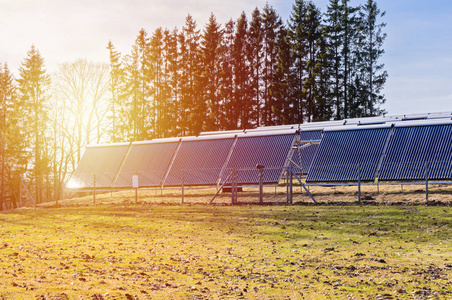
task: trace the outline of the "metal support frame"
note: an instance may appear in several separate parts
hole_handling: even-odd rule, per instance
[[[119,165],[117,171],[116,171],[114,176],[110,185],[110,187],[114,189],[115,184],[119,176],[120,172],[124,165],[127,158],[128,157],[132,147],[132,142],[130,142],[128,146],[128,148]]]
[[[299,147],[297,150],[298,158],[298,160],[300,164],[301,165],[302,165],[301,151]],[[296,165],[296,167],[300,170],[300,174],[304,174],[302,168],[302,166],[301,166]]]
[[[289,186],[288,181],[289,183],[288,173],[288,169],[287,167],[286,174],[286,185],[285,183],[286,187],[286,195],[287,199],[286,202],[290,201],[289,200],[288,198],[289,196]]]
[[[311,193],[310,193],[305,184],[303,184],[301,180],[297,175],[297,174],[291,171],[292,174],[298,181],[303,188],[308,194],[313,201],[314,203],[318,203],[317,202]],[[289,161],[293,164],[299,169],[301,170],[301,167],[296,164],[292,159],[289,159]]]
[[[294,136],[291,147],[289,150],[288,154],[285,161],[279,176],[279,181],[283,178],[284,174],[284,172],[287,172],[287,168],[289,168],[291,162],[293,162],[293,160],[291,159],[293,156],[293,152],[298,149],[298,145],[300,144],[300,135],[298,131],[294,134]]]
[[[181,204],[184,204],[184,191],[185,175],[185,171],[183,170],[180,172],[182,173],[181,176]]]
[[[287,194],[287,204],[292,204],[293,202],[293,184],[292,179],[293,181],[293,175],[292,168],[290,167],[288,167],[287,174],[287,187],[288,185]]]
[[[229,162],[236,145],[238,141],[238,136],[236,135],[235,134],[233,142],[227,156],[223,165],[220,170],[216,183],[217,187],[220,184],[221,180]],[[227,181],[226,179],[225,183]]]
[[[258,168],[259,172],[259,203],[263,204],[263,168]]]
[[[171,159],[167,167],[165,174],[162,179],[161,184],[160,182],[160,187],[163,188],[166,180],[167,179],[173,165],[177,155],[181,147],[182,143],[182,139],[180,137],[178,143],[178,144],[176,147],[175,151],[174,151]]]
[[[425,164],[425,182],[426,198],[427,203],[429,200],[428,182],[429,174],[429,164],[427,161]]]
[[[27,193],[29,197],[33,203],[35,207],[37,206],[33,198],[27,188],[22,180],[20,178],[20,181],[23,187]]]
[[[265,167],[264,165],[258,164],[256,166],[257,171],[258,170],[259,188],[259,203],[263,204],[263,171]]]
[[[317,202],[313,196],[309,191],[305,185],[306,184],[303,184],[301,180],[297,175],[298,174],[293,173],[293,176],[297,179],[300,184],[308,194],[313,201],[314,203],[318,203]]]
[[[310,146],[314,145],[318,145],[320,144],[320,140],[315,140],[307,142],[300,141],[298,145],[297,146],[297,150],[301,150]],[[304,145],[299,145],[302,144]]]
[[[383,161],[386,156],[387,149],[389,144],[390,140],[394,133],[394,125],[392,125],[390,129],[389,133],[386,139],[385,144],[383,148],[382,153],[379,160],[377,167],[376,172],[374,175],[375,180],[378,180],[380,173],[381,167],[383,163]]]
[[[294,150],[296,150],[298,155],[298,158],[301,165],[301,152],[300,150],[307,148],[313,145],[319,145],[321,140],[317,140],[301,141],[302,140],[298,141],[297,142]],[[300,174],[303,174],[303,170],[302,167],[297,164],[291,159],[289,157],[289,161],[293,163],[300,171]]]
[[[233,175],[232,176],[231,196],[231,204],[237,204],[238,200],[237,198],[238,186],[237,188],[238,182],[237,184],[238,178],[237,169],[234,168],[232,171]]]
[[[380,181],[376,183],[372,182],[371,183],[367,182],[361,182],[361,186],[367,185],[365,186],[386,185],[400,185],[403,192],[403,186],[406,185],[425,185],[425,180],[421,181],[402,181],[394,182]],[[345,186],[356,186],[358,182],[344,182],[342,183],[314,183],[306,184],[306,186],[320,186],[324,187],[326,186],[330,187]],[[429,184],[448,185],[452,185],[452,181],[429,181]]]
[[[216,193],[212,198],[209,203],[210,204],[212,204],[215,199],[221,191],[222,189],[231,177],[232,177],[233,173],[232,170],[231,172],[220,187],[219,188]],[[232,192],[232,187],[231,190]]]
[[[358,203],[361,204],[361,167],[359,163],[357,164],[358,178]]]

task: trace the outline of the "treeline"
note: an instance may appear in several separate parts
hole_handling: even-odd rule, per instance
[[[108,44],[110,55],[112,106],[112,123],[111,136],[113,141],[140,140],[166,136],[195,135],[202,131],[211,131],[274,125],[378,115],[382,113],[380,106],[385,100],[382,91],[387,75],[380,61],[385,35],[382,30],[386,24],[378,22],[378,18],[383,16],[374,0],[368,0],[363,6],[351,7],[346,0],[331,0],[326,12],[322,13],[311,1],[298,0],[294,3],[290,19],[286,25],[275,10],[267,4],[262,10],[255,8],[249,21],[244,12],[236,21],[231,20],[223,26],[219,25],[213,13],[202,31],[198,29],[195,21],[189,14],[182,29],[166,29],[158,28],[150,35],[143,29],[139,32],[130,54],[123,56],[116,50],[112,42]]]
[[[111,41],[107,45],[109,64],[99,64],[81,60],[60,65],[58,72],[50,77],[45,68],[44,59],[33,45],[20,67],[18,79],[14,78],[6,63],[0,64],[0,140],[2,144],[1,163],[0,210],[7,199],[17,201],[19,181],[24,180],[36,202],[61,198],[64,183],[79,161],[85,146],[90,143],[131,141],[173,136],[196,135],[203,131],[213,131],[378,115],[385,100],[382,90],[388,76],[381,61],[385,37],[384,26],[378,19],[383,16],[374,0],[369,0],[357,7],[350,6],[348,0],[331,0],[324,13],[310,1],[296,0],[287,25],[270,5],[254,10],[249,18],[244,12],[237,20],[220,25],[213,14],[203,29],[199,29],[195,21],[189,14],[183,27],[171,29],[158,28],[150,34],[141,28],[129,54],[124,55],[118,52]]]

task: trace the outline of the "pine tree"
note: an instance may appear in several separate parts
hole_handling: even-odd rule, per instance
[[[19,188],[21,174],[25,173],[28,160],[27,153],[27,144],[24,138],[22,137],[24,120],[26,116],[22,113],[19,98],[16,79],[9,69],[8,64],[0,64],[0,99],[1,113],[0,143],[2,147],[1,156],[1,185],[1,201],[4,202],[7,191],[8,189],[14,207],[16,207],[19,196]],[[3,209],[3,202],[0,209]]]
[[[163,114],[162,115],[163,107],[163,93],[164,75],[163,30],[160,26],[155,31],[151,39],[150,44],[150,66],[152,97],[152,109],[153,107],[152,116],[150,122],[153,125],[151,131],[150,137],[154,138],[162,136],[162,126],[161,121]]]
[[[8,92],[11,88],[11,75],[8,75],[9,71],[6,64],[4,65],[0,63],[0,139],[1,155],[1,159],[0,190],[0,210],[3,210],[3,202],[5,198],[6,174],[5,175],[6,163],[6,149],[7,145],[6,138],[6,123],[8,111]]]
[[[307,71],[307,59],[308,47],[306,35],[307,35],[306,20],[307,3],[303,0],[296,0],[292,8],[292,12],[290,16],[288,28],[288,36],[292,50],[292,55],[294,59],[294,74],[296,82],[292,88],[293,88],[297,101],[294,105],[296,108],[297,113],[296,120],[297,123],[304,123],[304,112],[307,111],[307,104],[304,85]]]
[[[171,30],[164,29],[162,39],[161,52],[162,62],[160,78],[161,78],[159,94],[160,99],[159,114],[159,132],[158,137],[163,137],[172,136],[171,132],[175,129],[174,112],[177,108],[177,104],[175,101],[175,91],[172,87],[172,81],[174,65],[177,61],[177,36],[174,40]]]
[[[341,85],[343,80],[342,67],[342,58],[341,53],[343,38],[343,32],[341,18],[342,15],[339,0],[330,0],[329,6],[327,8],[326,18],[327,26],[326,24],[327,47],[328,51],[327,58],[329,64],[328,68],[330,72],[332,80],[332,94],[334,98],[335,114],[335,119],[338,120],[343,119],[344,114],[343,113],[342,89]]]
[[[132,48],[131,54],[125,57],[125,82],[124,91],[127,98],[124,111],[122,113],[129,116],[126,131],[129,131],[129,138],[132,140],[146,140],[149,136],[150,128],[154,125],[148,121],[153,116],[150,98],[151,94],[150,77],[151,77],[150,56],[150,50],[149,39],[145,30],[141,29]]]
[[[317,98],[318,94],[317,92],[318,88],[317,81],[318,77],[316,65],[318,66],[317,60],[319,55],[320,48],[321,28],[321,16],[320,11],[311,1],[307,5],[306,13],[305,17],[306,35],[308,49],[307,54],[307,76],[305,80],[307,107],[308,112],[307,117],[307,121],[310,122],[314,119],[318,119],[317,115],[318,105],[318,101],[321,100]]]
[[[179,127],[179,117],[181,114],[180,110],[179,81],[180,76],[179,71],[178,35],[178,30],[176,28],[171,31],[166,29],[164,33],[165,69],[165,90],[164,95],[165,101],[164,116],[162,121],[164,129],[164,134],[162,135],[166,137],[171,136],[177,136],[181,130]]]
[[[45,153],[46,137],[45,135],[48,118],[48,108],[47,103],[49,96],[50,77],[46,72],[44,65],[44,60],[38,50],[33,45],[20,67],[19,72],[20,76],[19,81],[19,86],[21,105],[23,112],[26,117],[24,131],[24,136],[29,137],[28,143],[31,150],[30,157],[30,162],[32,166],[32,172],[35,182],[35,191],[36,203],[42,202],[43,177],[47,169]]]
[[[316,100],[316,106],[315,113],[313,117],[313,121],[327,121],[333,118],[334,98],[331,87],[332,85],[332,81],[331,71],[325,32],[327,27],[321,25],[321,34],[319,38],[318,43],[319,50],[317,54],[316,63],[314,69],[314,71],[317,77],[316,83],[316,87],[314,97]]]
[[[333,80],[333,89],[335,101],[335,119],[341,119],[353,117],[358,113],[354,110],[356,106],[354,97],[355,95],[355,75],[357,71],[356,57],[354,57],[359,28],[356,13],[359,7],[352,7],[348,5],[349,0],[341,0],[341,4],[338,0],[330,0],[327,13],[327,29],[329,56],[331,63],[331,72]]]
[[[383,17],[386,13],[380,11],[375,0],[367,0],[366,4],[361,7],[359,18],[361,27],[359,48],[360,68],[363,80],[362,84],[365,91],[362,96],[363,116],[372,116],[379,115],[384,112],[380,109],[380,105],[384,104],[385,100],[382,90],[388,76],[387,71],[384,70],[384,65],[378,61],[384,53],[383,44],[387,34],[382,31],[387,23],[378,23],[377,19]]]
[[[224,32],[219,55],[220,74],[219,79],[219,97],[222,108],[220,123],[220,130],[228,130],[237,129],[237,126],[235,118],[235,111],[234,92],[235,88],[234,81],[234,43],[236,23],[232,20],[231,20],[225,24]]]
[[[263,85],[263,125],[267,126],[271,125],[275,125],[275,117],[272,112],[272,107],[277,99],[276,99],[272,90],[276,81],[275,77],[278,66],[279,48],[278,42],[279,40],[279,36],[282,32],[283,24],[280,17],[273,7],[269,6],[267,3],[263,10],[262,16],[263,32],[263,79],[262,77]]]
[[[107,48],[109,50],[110,70],[110,82],[109,87],[111,95],[110,105],[109,106],[111,113],[111,129],[109,134],[111,142],[118,142],[124,140],[124,136],[120,129],[119,124],[125,121],[120,121],[125,117],[120,115],[120,108],[123,104],[121,100],[122,100],[122,86],[124,79],[124,71],[123,67],[121,63],[121,54],[116,50],[111,41],[109,41]]]
[[[182,113],[182,119],[180,123],[181,131],[181,135],[193,134],[197,135],[202,130],[205,112],[205,105],[202,101],[200,81],[201,72],[200,65],[200,51],[199,47],[200,34],[196,24],[191,15],[187,15],[185,24],[182,29],[179,40],[180,50],[180,57],[181,61],[180,68],[181,75],[180,82],[181,86],[180,91],[181,96],[180,100]]]
[[[12,106],[17,103],[17,96],[14,78],[6,63],[4,64],[0,63],[0,134],[1,158],[0,189],[0,210],[3,210],[4,206],[4,201],[6,198],[7,186],[12,182],[11,169],[15,167],[10,164],[14,159],[15,154],[19,155],[19,151],[16,153],[10,151],[16,149],[17,145],[12,145],[13,138],[10,134],[10,127],[16,125],[16,123],[10,116],[14,107]]]
[[[152,70],[151,64],[150,41],[145,30],[141,29],[136,40],[138,60],[139,60],[139,81],[140,91],[137,106],[137,136],[138,140],[144,140],[149,138],[151,128],[149,127],[155,128],[154,122],[149,122],[151,118],[152,121],[155,116],[155,104],[150,100],[152,92],[151,84]]]
[[[341,7],[341,21],[343,32],[343,41],[341,54],[343,58],[343,92],[344,114],[344,118],[356,117],[356,112],[352,109],[354,100],[351,96],[351,89],[353,85],[353,74],[356,74],[356,64],[352,57],[354,48],[356,45],[356,41],[358,29],[356,15],[355,15],[358,8],[349,6],[348,4],[349,0],[342,0]]]
[[[319,96],[317,83],[319,74],[319,65],[317,61],[319,57],[321,37],[322,37],[321,14],[319,9],[311,2],[306,3],[302,0],[297,0],[294,5],[289,24],[288,35],[295,60],[295,64],[294,68],[297,81],[295,88],[299,99],[298,102],[300,122],[307,120],[309,122],[317,118],[317,110],[318,102],[323,100],[316,97]]]
[[[274,121],[275,124],[292,124],[297,122],[298,110],[297,106],[298,100],[296,89],[292,88],[297,85],[296,76],[296,72],[292,71],[295,64],[292,53],[292,48],[287,34],[288,30],[285,28],[281,28],[281,32],[279,35],[279,39],[278,43],[279,47],[277,68],[275,72],[274,82],[271,85],[271,90],[276,100],[272,105],[272,109]]]
[[[220,110],[221,110],[219,98],[219,79],[221,70],[219,57],[221,49],[222,31],[213,14],[212,13],[207,24],[203,34],[201,43],[202,59],[202,68],[201,85],[205,91],[203,97],[207,107],[207,111],[205,125],[205,130],[212,131],[218,130],[220,126],[221,114]]]
[[[189,70],[188,66],[189,62],[188,53],[188,46],[186,42],[186,38],[182,31],[178,34],[179,54],[179,58],[180,62],[178,70],[179,83],[178,81],[179,89],[178,88],[179,97],[178,101],[179,105],[179,115],[177,120],[179,131],[176,136],[184,136],[188,134],[189,119],[190,101],[190,97]]]
[[[249,69],[247,61],[246,53],[248,41],[247,36],[247,28],[248,24],[246,15],[243,11],[236,24],[236,31],[234,39],[233,53],[234,81],[235,90],[234,93],[234,109],[233,122],[236,128],[246,129],[251,127],[251,121],[249,116],[252,109],[249,93]]]
[[[119,125],[125,141],[133,141],[138,140],[138,113],[140,94],[140,84],[139,80],[140,76],[139,69],[139,61],[137,53],[137,46],[133,44],[131,54],[124,57],[124,79],[122,93],[124,97],[123,105],[120,108],[119,114],[126,117],[125,122]]]
[[[255,112],[251,117],[257,127],[259,127],[261,123],[261,97],[262,65],[262,59],[263,55],[262,51],[263,35],[261,14],[258,8],[255,8],[252,14],[252,18],[248,30],[247,59],[249,63],[249,68],[250,78],[249,89],[251,100],[255,108]]]

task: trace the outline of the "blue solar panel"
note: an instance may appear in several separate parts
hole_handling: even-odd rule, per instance
[[[357,181],[358,175],[362,181],[373,181],[376,175],[379,162],[390,131],[389,127],[387,128],[381,128],[339,131],[325,131],[318,149],[315,155],[307,176],[306,182],[338,182]]]
[[[452,178],[451,162],[452,150],[452,125],[436,125],[434,126],[395,127],[392,138],[390,140],[380,171],[379,180],[416,180],[425,179],[426,164],[428,166],[428,177],[431,179],[448,179]]]
[[[274,135],[240,136],[237,140],[225,171],[222,177],[222,183],[233,169],[239,170],[237,174],[237,182],[240,184],[256,184],[259,182],[258,171],[256,167],[257,163],[265,167],[263,174],[263,182],[267,184],[275,184],[279,182],[283,170],[295,138],[295,134],[281,134],[279,135]]]
[[[233,169],[238,170],[238,184],[257,184],[259,180],[256,164],[265,165],[264,183],[278,183],[289,155],[302,169],[303,173],[308,173],[307,182],[340,182],[355,181],[359,178],[364,181],[374,181],[378,175],[378,180],[383,181],[424,180],[428,169],[428,179],[446,180],[452,178],[452,125],[450,120],[427,120],[431,118],[443,118],[443,114],[402,117],[352,120],[345,125],[346,121],[323,122],[316,124],[291,125],[287,132],[284,126],[262,128],[243,133],[234,132],[219,136],[207,136],[203,138],[179,138],[155,140],[148,142],[106,145],[88,147],[70,181],[67,187],[76,188],[93,188],[93,174],[96,174],[96,187],[116,187],[123,188],[132,187],[132,175],[139,175],[140,187],[177,186],[182,183],[182,170],[185,176],[184,185],[211,185],[223,182]],[[312,141],[321,141],[320,145],[313,144],[298,151],[291,150],[295,140],[295,127],[300,128],[299,137],[301,146],[307,145]],[[372,124],[384,122],[386,118],[390,122],[381,126]],[[450,113],[444,114],[444,118],[449,119]],[[324,126],[336,126],[327,129]]]
[[[308,173],[310,167],[316,152],[317,152],[319,144],[313,144],[299,150],[295,150],[293,154],[292,159],[296,164],[302,168],[301,173],[306,174]],[[302,143],[301,146],[308,144],[306,143]],[[296,171],[297,173],[300,171]]]
[[[68,187],[73,188],[92,188],[94,185],[94,173],[95,175],[95,186],[99,188],[107,188],[111,186],[112,182],[129,147],[129,144],[115,144],[117,145],[99,146],[88,146],[85,151],[72,177],[68,184]]]
[[[320,140],[322,137],[322,131],[318,130],[314,130],[316,131],[300,131],[300,141],[309,141]]]
[[[182,143],[169,172],[168,176],[163,185],[166,186],[174,186],[182,184],[182,171],[184,171],[184,185],[216,185],[220,172],[224,165],[234,140],[234,138],[228,138],[226,139],[192,140],[186,141],[182,140]]]
[[[166,174],[171,162],[173,156],[178,146],[178,142],[151,142],[144,143],[133,143],[115,182],[114,187],[123,188],[132,186],[132,179],[133,175],[139,175],[139,187],[156,187],[161,185],[163,179]]]

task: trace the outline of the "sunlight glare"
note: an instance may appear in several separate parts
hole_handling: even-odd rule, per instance
[[[66,185],[67,188],[70,189],[77,189],[82,187],[83,186],[82,182],[81,182],[73,177],[72,177]]]

